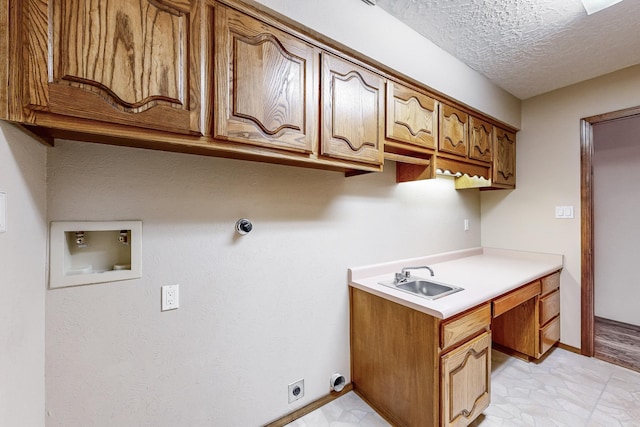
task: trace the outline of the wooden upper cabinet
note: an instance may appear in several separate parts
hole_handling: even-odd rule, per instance
[[[487,122],[472,116],[470,116],[469,143],[469,150],[468,157],[471,159],[487,162],[492,162],[493,131],[493,125]]]
[[[388,80],[387,85],[386,112],[386,138],[428,149],[435,149],[438,131],[437,121],[438,105],[437,101],[422,93]]]
[[[468,147],[468,126],[469,118],[468,114],[446,104],[441,104],[440,113],[440,128],[439,151],[465,157],[467,157]]]
[[[384,158],[397,162],[397,182],[431,178],[437,169],[491,179],[494,188],[513,188],[515,181],[515,135],[469,115],[467,107],[441,95],[433,94],[419,83],[408,81],[386,66],[372,66],[369,58],[342,50],[338,44],[262,7],[238,0],[0,0],[0,26],[6,29],[0,44],[0,77],[6,87],[0,91],[0,118],[32,127],[31,131],[47,145],[60,137],[104,143],[271,162],[355,173],[382,171]]]
[[[218,4],[215,15],[215,96],[217,110],[215,114],[214,129],[215,137],[232,141],[305,153],[313,152],[317,146],[318,99],[314,84],[318,71],[314,47],[293,36],[270,26],[256,19]]]
[[[506,186],[515,187],[516,181],[516,134],[496,127],[495,129],[494,144],[493,183]]]
[[[321,154],[328,157],[377,165],[383,164],[383,144],[384,78],[364,68],[330,54],[322,52],[321,121]]]
[[[30,3],[27,10],[27,42],[32,55],[27,65],[27,108],[49,111],[63,115],[182,133],[200,133],[199,66],[200,23],[196,1],[178,0],[109,0],[53,0]]]

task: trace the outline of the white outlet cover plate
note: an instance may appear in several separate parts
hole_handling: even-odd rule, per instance
[[[162,286],[161,305],[161,311],[165,311],[172,310],[179,308],[179,284],[169,285]]]
[[[288,385],[288,403],[291,403],[303,397],[304,397],[304,379],[302,379]],[[296,387],[300,387],[300,392],[296,395],[294,394],[294,390]]]
[[[5,232],[6,230],[7,217],[6,200],[6,193],[4,192],[0,192],[0,232]]]

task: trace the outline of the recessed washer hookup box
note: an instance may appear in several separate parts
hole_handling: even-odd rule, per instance
[[[142,226],[142,221],[52,221],[50,225],[49,248],[49,288],[57,288],[101,283],[141,278]]]

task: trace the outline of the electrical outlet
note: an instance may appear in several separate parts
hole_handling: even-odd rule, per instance
[[[166,311],[175,309],[179,308],[179,284],[171,285],[162,286],[162,292],[161,311]]]
[[[297,381],[288,385],[288,403],[291,403],[303,397],[304,395],[304,378]]]

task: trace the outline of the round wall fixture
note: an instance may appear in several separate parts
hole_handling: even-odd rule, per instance
[[[252,224],[248,219],[244,218],[242,218],[237,221],[235,225],[236,230],[239,234],[244,235],[248,234],[252,229],[253,228]]]
[[[346,384],[346,381],[344,376],[338,373],[334,373],[330,378],[330,386],[333,391],[339,392],[343,390]]]

